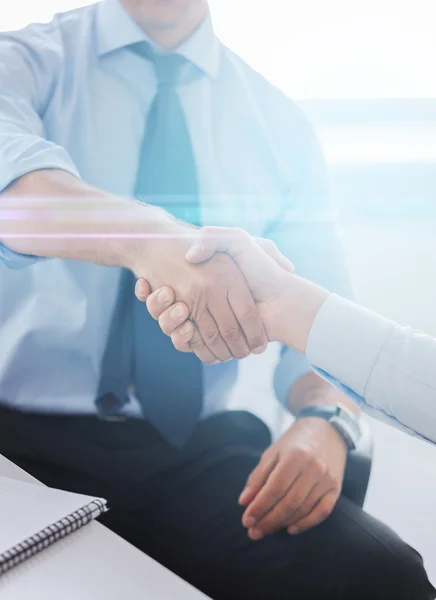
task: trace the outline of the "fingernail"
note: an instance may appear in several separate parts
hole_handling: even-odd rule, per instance
[[[251,529],[256,523],[256,519],[253,517],[249,517],[246,519],[244,519],[244,526],[249,529]]]
[[[186,260],[190,260],[194,258],[197,258],[197,255],[201,253],[205,247],[201,246],[203,245],[195,244],[188,250],[185,256]]]
[[[241,494],[239,498],[239,503],[242,504],[244,503],[245,499],[248,495],[249,491],[249,487],[246,487]]]
[[[254,541],[258,541],[262,539],[263,537],[263,533],[259,530],[253,529],[255,530],[250,531],[249,534],[250,538]]]
[[[171,301],[171,297],[168,291],[169,290],[163,289],[159,292],[158,297],[158,301],[163,304],[165,304]]]
[[[258,355],[262,354],[266,351],[267,347],[265,344],[264,346],[260,346],[252,350],[252,353]]]
[[[288,533],[291,535],[295,535],[298,534],[299,530],[298,528],[294,526],[290,526],[288,529]]]
[[[176,319],[179,319],[183,317],[184,315],[184,311],[182,307],[183,306],[177,306],[173,308],[171,312],[171,316]]]
[[[186,335],[191,332],[191,327],[190,323],[184,323],[184,324],[180,326],[179,331],[180,334],[182,335]]]
[[[220,364],[221,361],[219,360],[217,360],[212,363],[210,364],[215,365]]]

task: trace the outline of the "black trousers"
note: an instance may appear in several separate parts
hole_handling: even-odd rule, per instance
[[[236,502],[249,474],[257,464],[262,452],[270,443],[270,434],[265,425],[250,413],[240,412],[221,414],[201,423],[185,448],[180,451],[172,449],[148,423],[142,421],[108,422],[92,417],[62,417],[30,415],[0,408],[0,452],[48,485],[108,498],[111,509],[102,519],[103,523],[215,600],[321,600],[435,600],[436,594],[426,576],[421,557],[388,528],[365,513],[344,496],[340,499],[331,517],[321,525],[300,536],[292,537],[282,532],[255,543],[249,540],[241,523],[243,509]]]

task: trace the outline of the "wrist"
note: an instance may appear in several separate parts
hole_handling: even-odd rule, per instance
[[[288,274],[286,280],[283,291],[277,299],[273,302],[267,317],[267,328],[271,335],[270,339],[294,348],[300,353],[305,354],[308,338],[315,319],[320,309],[330,294],[327,290],[309,281],[294,275]]]
[[[137,202],[129,202],[122,228],[123,233],[120,239],[116,240],[113,247],[117,265],[130,269],[138,277],[147,278],[149,274],[147,267],[153,254],[160,253],[160,249],[164,243],[167,251],[168,244],[175,239],[187,238],[186,249],[188,249],[191,242],[189,235],[191,229],[189,225],[177,220],[161,208]]]

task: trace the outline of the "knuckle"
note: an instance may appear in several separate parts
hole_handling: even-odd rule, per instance
[[[205,226],[200,229],[200,236],[206,237],[214,235],[216,230],[215,227],[211,226]]]
[[[312,448],[305,446],[299,446],[295,448],[294,452],[294,456],[300,461],[305,464],[312,462],[314,460],[314,456]]]
[[[330,471],[326,464],[317,460],[314,463],[314,468],[316,473],[320,478],[325,479],[323,478],[328,479],[330,478]]]
[[[265,517],[264,516],[268,508],[268,505],[266,501],[262,500],[259,500],[253,509],[253,515],[257,520],[262,519],[262,521]]]
[[[210,329],[203,332],[202,333],[204,340],[207,344],[213,345],[217,343],[221,338],[221,334],[217,328],[215,329]]]
[[[250,237],[247,231],[242,228],[238,227],[236,227],[231,229],[231,233],[241,239],[246,239]]]
[[[258,316],[258,312],[256,307],[254,304],[249,306],[245,306],[241,312],[241,318],[242,318],[246,321],[252,321],[256,320]]]
[[[258,528],[262,531],[263,535],[271,532],[276,529],[278,529],[276,521],[273,517],[267,516],[258,524]]]
[[[224,329],[222,333],[223,337],[226,341],[233,342],[237,342],[241,340],[242,338],[242,333],[241,331],[238,327],[234,326],[232,327],[228,327]]]
[[[300,500],[296,498],[291,498],[286,501],[286,509],[288,513],[293,513],[297,511],[300,508],[301,504]]]
[[[197,350],[204,348],[204,342],[200,335],[196,332],[190,342],[192,349]]]
[[[225,254],[221,253],[214,255],[211,262],[217,267],[221,269],[226,269],[232,264],[232,260],[229,256]],[[216,280],[212,274],[208,282],[210,287],[216,287]]]
[[[259,238],[259,243],[262,247],[265,250],[271,252],[277,250],[277,246],[276,245],[271,239],[265,238]]]

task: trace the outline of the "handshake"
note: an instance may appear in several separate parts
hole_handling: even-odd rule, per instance
[[[147,308],[154,319],[158,320],[162,331],[171,338],[175,347],[182,352],[194,352],[203,363],[214,364],[235,358],[242,359],[251,353],[260,354],[265,351],[269,342],[278,341],[304,353],[308,337],[316,315],[329,294],[326,290],[295,275],[292,263],[284,257],[270,240],[252,237],[241,229],[207,227],[200,230],[197,237],[185,254],[183,265],[171,285],[154,285],[152,290],[149,278],[136,272],[138,279],[135,292],[138,299],[147,303]],[[182,271],[186,275],[181,281]]]

